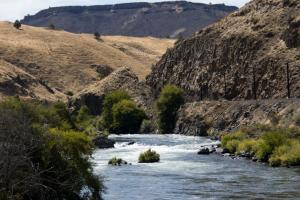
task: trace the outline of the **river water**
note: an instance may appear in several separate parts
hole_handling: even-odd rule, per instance
[[[197,151],[201,145],[212,144],[217,143],[206,138],[175,135],[123,135],[119,136],[113,135],[111,138],[118,141],[113,149],[97,150],[94,154],[94,158],[95,172],[102,175],[104,179],[104,183],[107,189],[104,195],[104,200],[176,200],[209,199],[270,199],[274,200],[279,199],[300,199],[300,168],[272,168],[265,165],[242,159],[233,159],[214,154],[208,155],[197,155]],[[159,163],[141,164],[137,162],[139,154],[149,148],[153,149],[160,154],[161,160]],[[108,160],[114,156],[126,160],[133,165],[113,166],[107,165]],[[127,145],[128,141],[135,141],[134,145]]]

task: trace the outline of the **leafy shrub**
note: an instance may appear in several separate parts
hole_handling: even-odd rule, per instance
[[[250,153],[254,151],[254,148],[256,144],[256,141],[253,139],[247,139],[245,140],[244,140],[240,142],[239,143],[237,150],[238,152],[242,152],[243,151],[247,153]]]
[[[101,38],[101,36],[99,32],[95,32],[94,35],[94,36],[96,40],[100,40]]]
[[[127,164],[127,162],[122,160],[123,159],[119,158],[113,157],[113,158],[109,160],[108,164],[111,165],[115,166],[119,166],[123,164]]]
[[[110,129],[113,122],[112,110],[113,106],[123,100],[131,100],[130,96],[129,95],[126,91],[122,90],[116,90],[106,95],[103,104],[103,110],[102,114],[103,124],[104,128],[109,129]]]
[[[163,88],[159,97],[157,101],[157,105],[159,112],[159,120],[158,125],[160,130],[162,134],[168,133],[172,133],[175,127],[176,119],[177,115],[177,111],[183,103],[184,102],[183,95],[183,90],[175,86],[169,85],[168,85]]]
[[[52,30],[55,30],[56,28],[54,24],[52,23],[50,24],[49,24],[48,28]]]
[[[24,102],[17,99],[11,99],[0,103],[0,143],[9,144],[7,149],[1,145],[0,154],[0,169],[5,169],[12,172],[14,177],[7,182],[0,182],[0,190],[6,193],[1,195],[8,199],[52,199],[56,200],[63,199],[86,199],[79,194],[85,186],[91,195],[89,199],[101,199],[101,194],[103,187],[99,178],[92,173],[92,167],[89,160],[93,150],[93,145],[90,138],[85,134],[76,130],[72,123],[71,117],[65,105],[60,102],[53,105],[43,105],[32,102]],[[7,171],[0,171],[0,177],[8,176]],[[12,160],[9,164],[5,160],[8,158],[19,158]],[[3,168],[4,163],[7,165]]]
[[[142,124],[141,125],[140,132],[143,133],[151,133],[155,131],[155,125],[153,121],[149,120],[143,120]]]
[[[154,151],[150,149],[140,154],[139,159],[139,163],[148,163],[159,162],[160,160],[160,155]]]
[[[289,141],[287,144],[277,147],[272,155],[269,160],[270,165],[273,166],[299,166],[300,164],[300,142],[298,141]]]
[[[146,118],[146,115],[144,111],[136,106],[136,104],[131,100],[123,100],[118,103],[114,105],[112,110],[113,120],[111,131],[117,134],[126,133],[138,133],[140,129],[142,121]]]
[[[227,148],[227,144],[228,142],[233,140],[242,141],[244,139],[245,139],[246,136],[244,132],[238,131],[230,134],[228,134],[222,137],[221,143],[223,147]]]
[[[286,128],[274,127],[257,126],[249,128],[243,128],[239,131],[226,135],[222,137],[222,146],[229,149],[228,150],[232,153],[240,154],[242,151],[247,153],[254,154],[257,159],[263,162],[268,162],[272,166],[296,166],[300,165],[300,136],[300,130],[296,128]],[[250,134],[251,130],[255,132],[254,135],[257,138],[251,139],[247,138],[253,136],[253,134]],[[257,134],[260,133],[260,136]]]
[[[235,153],[237,151],[240,141],[238,140],[231,140],[227,142],[226,147],[228,149],[230,153]]]
[[[20,21],[18,20],[16,20],[13,25],[16,29],[20,29],[22,25]]]

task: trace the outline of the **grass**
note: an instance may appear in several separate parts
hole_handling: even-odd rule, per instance
[[[263,162],[268,162],[272,166],[300,166],[300,140],[299,135],[300,133],[300,129],[294,128],[267,127],[265,126],[254,126],[247,128],[243,128],[233,133],[223,136],[222,140],[222,144],[223,148],[227,148],[230,152],[230,153],[238,155],[244,152],[249,153],[259,160]]]
[[[140,154],[139,159],[139,163],[150,163],[159,162],[160,160],[160,155],[154,151],[150,149]]]
[[[33,27],[24,25],[22,27],[22,31],[15,29],[11,23],[5,22],[0,22],[0,53],[1,51],[0,62],[4,57],[8,62],[12,61],[14,66],[22,66],[23,73],[28,73],[27,76],[32,76],[39,79],[44,80],[53,88],[58,88],[62,93],[73,92],[74,94],[86,88],[86,87],[101,79],[97,71],[91,68],[92,64],[101,65],[107,65],[114,69],[125,66],[130,67],[134,73],[136,73],[140,79],[144,79],[147,74],[151,72],[151,66],[157,62],[166,49],[173,46],[174,40],[145,37],[105,36],[101,37],[104,41],[100,43],[95,40],[93,35],[89,34],[75,34],[63,31],[55,31],[44,28]],[[12,66],[7,66],[4,70],[10,70]],[[46,100],[48,94],[44,94]]]

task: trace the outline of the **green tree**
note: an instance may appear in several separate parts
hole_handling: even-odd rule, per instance
[[[159,120],[158,124],[160,131],[164,134],[168,133],[172,133],[175,127],[177,112],[180,107],[183,103],[184,101],[183,94],[183,90],[175,86],[169,85],[168,85],[163,88],[157,101],[157,107],[159,111]]]
[[[18,20],[17,19],[14,23],[14,27],[17,29],[20,29],[22,25],[20,21]]]
[[[101,38],[101,36],[99,32],[95,32],[94,35],[94,36],[96,40],[100,40]]]
[[[52,30],[55,30],[56,28],[54,24],[52,23],[50,24],[49,24],[48,28]]]
[[[113,121],[111,129],[111,131],[118,134],[127,133],[138,133],[140,129],[142,122],[146,117],[146,115],[144,111],[136,106],[136,104],[131,100],[123,100],[118,103],[114,105],[112,111]]]
[[[85,134],[76,130],[71,126],[70,115],[64,103],[57,103],[54,105],[43,105],[36,103],[20,101],[19,99],[10,99],[0,103],[0,145],[0,164],[0,199],[6,200],[11,199],[29,199],[60,200],[64,199],[75,200],[80,200],[87,199],[80,194],[85,187],[91,194],[88,199],[95,200],[101,199],[101,193],[103,188],[101,179],[93,174],[92,166],[89,160],[93,150],[93,145],[90,138]]]
[[[105,96],[105,98],[103,104],[103,109],[102,114],[103,124],[104,128],[109,129],[110,129],[113,122],[112,109],[114,105],[123,100],[131,100],[130,96],[129,95],[126,91],[122,90],[118,90],[111,92]]]

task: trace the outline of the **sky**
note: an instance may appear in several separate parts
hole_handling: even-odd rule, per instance
[[[43,9],[46,9],[50,7],[62,6],[71,5],[95,5],[114,4],[118,3],[139,2],[150,2],[165,1],[163,0],[0,0],[0,21],[8,20],[9,21],[13,21],[17,19],[23,19],[24,16],[28,14],[34,14]],[[250,0],[188,0],[193,2],[208,3],[214,3],[212,4],[220,3],[224,3],[227,5],[233,5],[241,7]]]

